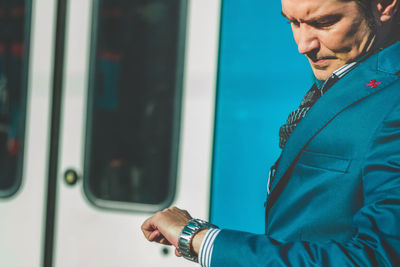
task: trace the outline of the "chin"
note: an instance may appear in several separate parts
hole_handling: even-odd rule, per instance
[[[319,80],[323,81],[328,79],[333,72],[331,71],[325,70],[323,71],[319,70],[315,70],[314,68],[313,72],[315,77]]]
[[[312,65],[312,69],[315,77],[319,80],[326,80],[331,76],[333,72],[343,66],[345,64],[338,64],[338,62],[328,62],[327,64],[322,66],[318,66]]]

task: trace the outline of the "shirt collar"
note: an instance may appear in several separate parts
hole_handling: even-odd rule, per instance
[[[326,80],[325,81],[317,80],[315,77],[315,83],[318,88],[321,92],[322,94],[326,92],[329,88],[335,82],[343,77],[356,67],[360,61],[356,61],[354,62],[348,63],[334,71],[330,77]]]
[[[325,81],[317,80],[315,77],[315,83],[317,87],[321,90],[321,94],[325,93],[335,82],[343,77],[356,67],[362,62],[377,51],[379,50],[377,49],[376,49],[365,54],[359,58],[355,61],[344,65],[333,72],[331,76],[326,80]]]

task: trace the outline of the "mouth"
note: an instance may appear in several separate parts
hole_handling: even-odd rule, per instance
[[[321,69],[328,67],[330,61],[337,58],[333,57],[327,57],[313,58],[309,57],[309,60],[312,65],[316,68]]]
[[[311,64],[318,65],[325,65],[323,64],[327,63],[328,59],[319,59],[311,62],[313,63]]]

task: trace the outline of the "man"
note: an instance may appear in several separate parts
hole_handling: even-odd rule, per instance
[[[229,230],[218,230],[201,221],[193,221],[187,212],[174,207],[155,214],[143,223],[142,230],[147,240],[174,245],[177,249],[175,254],[198,261],[205,266],[400,266],[400,83],[399,0],[282,0],[282,13],[290,22],[299,51],[307,57],[314,73],[316,82],[304,98],[298,110],[290,114],[287,123],[280,128],[280,145],[283,149],[280,158],[271,169],[271,177],[266,205],[266,235],[259,235]]]

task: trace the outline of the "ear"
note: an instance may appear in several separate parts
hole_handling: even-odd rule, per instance
[[[377,3],[376,4],[376,9],[378,14],[378,18],[381,23],[384,23],[390,21],[394,17],[398,10],[399,6],[399,0],[378,0],[373,2]]]

